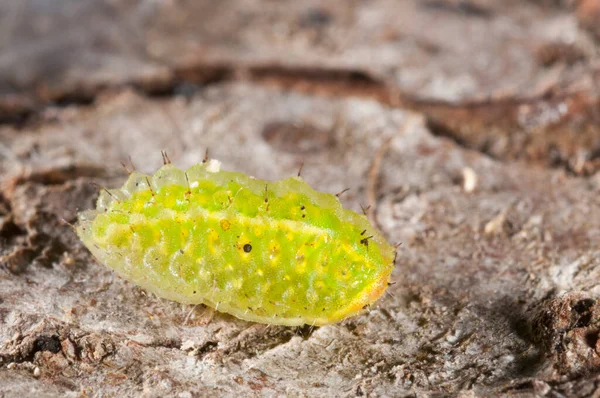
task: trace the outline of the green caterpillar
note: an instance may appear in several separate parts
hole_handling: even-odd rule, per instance
[[[305,324],[322,325],[337,322],[356,314],[379,298],[387,288],[394,263],[394,249],[370,224],[365,216],[343,208],[336,196],[315,191],[298,176],[273,183],[253,178],[241,173],[220,171],[220,162],[212,160],[192,166],[184,172],[167,163],[153,176],[133,172],[122,189],[102,191],[96,209],[79,213],[76,231],[80,238],[98,260],[114,270],[121,276],[162,297],[182,303],[195,304],[201,303],[248,321],[292,326]]]

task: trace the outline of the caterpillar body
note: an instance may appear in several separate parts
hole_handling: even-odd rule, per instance
[[[121,189],[102,190],[95,209],[79,213],[76,233],[98,261],[113,269],[117,274],[164,298],[187,304],[203,304],[248,321],[294,326],[303,324],[322,325],[338,322],[357,313],[377,300],[387,288],[394,263],[394,249],[363,215],[344,209],[336,196],[315,191],[298,176],[275,182],[255,179],[242,173],[221,171],[219,161],[211,160],[193,166],[183,171],[168,163],[151,176],[133,172]]]

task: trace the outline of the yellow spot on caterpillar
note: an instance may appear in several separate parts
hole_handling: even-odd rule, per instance
[[[225,219],[222,219],[220,222],[220,224],[221,228],[225,231],[227,231],[229,230],[231,225],[229,221]]]
[[[208,242],[208,247],[212,254],[217,254],[218,250],[217,246],[219,245],[219,235],[216,231],[212,230],[209,231],[208,237],[207,244]]]

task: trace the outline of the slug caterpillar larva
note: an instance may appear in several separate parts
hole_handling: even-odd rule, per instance
[[[76,230],[80,238],[98,260],[114,270],[121,276],[162,297],[179,302],[193,304],[202,303],[245,320],[264,323],[288,325],[322,325],[337,322],[355,314],[378,299],[387,288],[394,261],[394,249],[369,223],[365,216],[342,208],[337,196],[315,191],[298,176],[275,182],[254,179],[242,173],[220,171],[220,162],[212,160],[191,167],[184,172],[168,163],[152,176],[133,172],[121,189],[101,191],[96,210],[89,210],[79,214]]]

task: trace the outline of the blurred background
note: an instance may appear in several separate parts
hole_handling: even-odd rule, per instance
[[[17,123],[37,118],[54,107],[91,103],[107,91],[129,87],[149,96],[193,95],[211,84],[241,80],[282,87],[290,90],[345,97],[368,97],[389,105],[424,113],[434,134],[444,135],[499,159],[522,159],[566,168],[577,174],[592,174],[598,167],[600,148],[598,104],[598,43],[600,39],[600,6],[597,0],[541,0],[519,1],[468,0],[428,0],[281,1],[91,0],[1,1],[0,7],[0,122]]]

